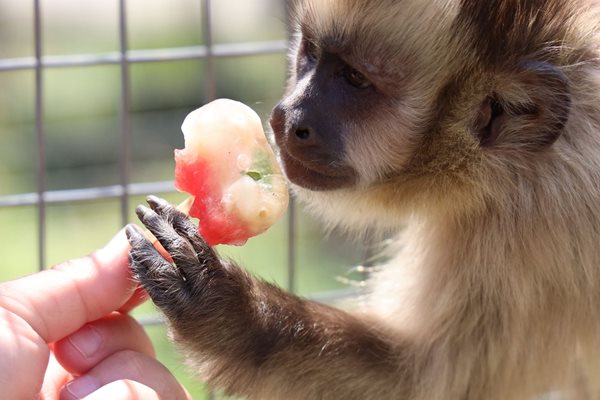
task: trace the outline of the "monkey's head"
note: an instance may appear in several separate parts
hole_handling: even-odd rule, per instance
[[[581,69],[575,67],[595,57],[577,24],[591,24],[580,8],[584,1],[544,0],[523,1],[511,0],[486,1],[482,0],[307,0],[294,2],[289,86],[286,95],[273,110],[271,122],[284,168],[298,196],[333,219],[349,225],[375,220],[395,226],[404,214],[418,208],[452,210],[470,208],[499,180],[525,177],[555,154],[561,140],[568,142],[568,125],[573,112],[573,81]]]

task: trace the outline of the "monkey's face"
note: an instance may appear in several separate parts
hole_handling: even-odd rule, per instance
[[[384,215],[401,203],[426,201],[459,203],[466,186],[484,185],[482,172],[503,164],[514,171],[515,160],[521,161],[534,152],[547,150],[560,136],[567,121],[571,104],[567,80],[555,63],[563,61],[550,44],[567,38],[551,19],[560,17],[560,2],[548,1],[546,14],[540,14],[539,7],[514,0],[503,0],[492,6],[482,1],[434,0],[427,2],[412,0],[333,0],[329,1],[305,0],[295,4],[296,27],[291,48],[291,72],[287,93],[273,111],[271,122],[286,174],[301,195],[308,195],[314,204],[325,202],[341,210],[361,206],[368,212],[381,210]],[[510,9],[522,12],[522,20],[515,21]]]
[[[413,49],[407,44],[400,50],[384,39],[384,32],[374,33],[358,38],[356,30],[361,30],[360,16],[356,12],[339,16],[345,2],[315,2],[313,12],[296,11],[302,13],[291,49],[291,76],[287,94],[273,111],[271,122],[285,171],[290,180],[301,187],[316,191],[333,190],[358,186],[365,187],[401,169],[414,152],[419,139],[415,132],[424,112],[428,90],[415,91],[419,74],[409,74],[409,70],[419,68],[417,56],[410,61],[397,62]]]

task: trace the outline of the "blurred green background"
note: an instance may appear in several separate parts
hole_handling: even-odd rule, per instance
[[[48,68],[43,71],[43,94],[47,180],[48,190],[76,189],[119,184],[120,103],[121,87],[119,64],[65,68]],[[173,149],[184,146],[180,126],[186,114],[206,102],[206,66],[203,60],[134,64],[130,66],[131,183],[171,180],[173,176]],[[0,196],[36,192],[36,168],[38,155],[35,130],[35,78],[33,70],[0,71]],[[52,56],[117,52],[119,48],[118,25],[118,0],[42,0],[42,47],[44,56]],[[121,226],[119,200],[113,199],[49,205],[47,211],[47,262],[49,266],[64,260],[87,254],[107,242]],[[135,50],[184,47],[203,45],[202,7],[199,0],[127,0],[128,47]],[[363,255],[360,247],[333,233],[325,236],[314,219],[298,210],[296,237],[296,289],[302,296],[344,288],[335,278],[348,275]],[[287,70],[285,53],[220,59],[215,61],[217,97],[228,97],[242,101],[254,108],[265,121],[283,91]],[[215,44],[286,39],[284,2],[279,0],[213,0],[211,18]],[[4,281],[35,272],[38,267],[38,213],[34,206],[0,207],[0,280]],[[262,278],[285,286],[287,281],[287,218],[283,218],[274,228],[240,248],[219,248],[221,253],[235,259]],[[0,0],[0,59],[32,57],[34,52],[33,1]],[[159,358],[184,382],[196,400],[207,398],[207,391],[185,368],[180,357],[168,342],[164,327],[159,325],[147,328],[156,346]],[[135,311],[136,316],[144,317],[156,312],[151,304],[145,304]],[[132,197],[130,220],[135,221],[133,208],[144,199]],[[175,192],[164,197],[173,202],[181,201],[184,196]]]

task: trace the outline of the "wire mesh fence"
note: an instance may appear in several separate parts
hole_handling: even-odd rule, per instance
[[[175,190],[171,182],[156,182],[137,185],[131,183],[129,170],[130,144],[130,122],[129,118],[130,90],[130,64],[164,62],[183,60],[205,60],[207,65],[204,78],[206,83],[205,98],[209,101],[216,97],[216,85],[214,60],[218,58],[246,56],[286,52],[286,40],[259,42],[223,44],[215,45],[212,41],[211,18],[211,0],[201,0],[205,45],[183,48],[167,48],[147,50],[129,50],[127,36],[127,15],[126,0],[119,0],[118,31],[120,51],[115,53],[54,56],[45,56],[43,50],[41,7],[42,0],[33,0],[35,57],[8,59],[0,59],[0,71],[35,70],[35,120],[37,144],[37,192],[2,196],[0,200],[0,207],[36,205],[38,212],[38,236],[39,258],[38,265],[40,269],[46,268],[46,207],[48,203],[62,203],[119,197],[121,205],[121,222],[127,224],[130,207],[129,199],[132,194],[157,193],[169,192]],[[44,112],[44,70],[52,68],[66,68],[99,65],[118,65],[120,69],[120,113],[121,127],[119,133],[119,166],[120,184],[115,186],[57,191],[48,191],[46,181],[46,142]]]

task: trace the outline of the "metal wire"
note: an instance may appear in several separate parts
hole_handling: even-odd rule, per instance
[[[121,64],[122,60],[126,60],[128,64],[164,62],[207,59],[209,55],[208,46],[204,45],[172,48],[133,50],[127,50],[124,55],[120,52],[111,52],[95,54],[86,54],[51,56],[40,56],[39,61],[40,66],[45,69],[79,67]],[[258,55],[277,54],[285,52],[287,48],[287,41],[282,40],[240,43],[211,44],[210,56],[214,58],[221,58],[240,57]],[[35,57],[0,59],[0,71],[30,70],[36,68],[39,60]]]
[[[293,197],[290,197],[290,201],[288,211],[288,220],[287,243],[287,290],[293,293],[297,291],[296,282],[297,275],[296,254],[297,241],[296,232],[297,228],[296,207],[296,203]],[[291,3],[288,1],[285,2],[285,12],[286,16],[290,16],[290,9]],[[288,36],[287,41],[289,44],[290,38],[290,30],[288,30]]]
[[[120,113],[121,117],[120,148],[120,157],[119,164],[121,187],[120,203],[121,205],[121,221],[122,225],[128,224],[129,206],[129,198],[128,187],[130,175],[130,121],[129,117],[130,99],[130,91],[129,64],[126,56],[128,47],[127,38],[127,27],[126,0],[119,0],[119,30],[120,58],[121,96]]]
[[[205,96],[207,101],[213,100],[216,96],[216,80],[215,61],[213,41],[212,26],[211,0],[202,0],[202,22],[206,53],[205,57],[206,63],[206,89]]]
[[[139,183],[131,183],[124,186],[120,185],[75,189],[48,191],[43,192],[44,204],[52,204],[69,203],[98,200],[120,198],[126,193],[130,196],[141,195],[145,195],[149,193],[155,193],[157,194],[175,192],[174,181],[163,181],[159,182]],[[25,193],[5,196],[0,197],[0,208],[37,205],[40,201],[40,193]]]
[[[215,64],[213,52],[212,20],[211,5],[211,0],[202,0],[201,6],[203,33],[205,42],[206,56],[205,55],[206,63],[206,71],[205,80],[206,84],[205,95],[207,102],[215,98],[216,94],[216,83]],[[211,389],[208,394],[209,400],[213,400],[217,397]]]
[[[46,262],[46,209],[45,194],[47,185],[46,178],[46,154],[45,143],[44,120],[43,93],[43,67],[41,62],[42,58],[42,40],[41,11],[40,0],[34,0],[34,28],[35,50],[35,114],[36,136],[38,156],[37,173],[37,196],[38,220],[38,269],[41,270],[45,268]]]

